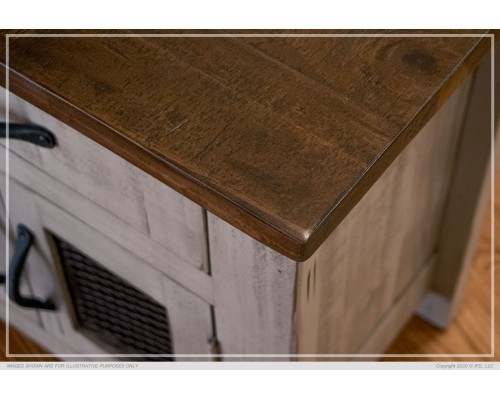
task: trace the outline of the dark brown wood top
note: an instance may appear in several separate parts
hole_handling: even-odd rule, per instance
[[[293,259],[304,260],[313,253],[414,136],[477,65],[490,47],[490,37],[392,37],[126,37],[9,37],[10,90],[113,151],[264,244]],[[5,65],[5,46],[4,42],[0,51]],[[476,34],[482,31],[463,31],[457,33]]]

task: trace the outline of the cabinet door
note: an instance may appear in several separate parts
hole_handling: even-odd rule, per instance
[[[43,328],[55,340],[49,348],[53,353],[100,357],[107,355],[137,359],[166,360],[175,359],[177,355],[210,355],[212,334],[211,305],[168,278],[137,256],[84,223],[79,218],[64,211],[39,195],[11,179],[10,184],[10,222],[14,228],[23,223],[32,233],[35,238],[24,273],[32,284],[33,294],[40,299],[52,298],[56,306],[56,311],[38,310]]]
[[[16,240],[15,233],[11,223],[7,228],[5,201],[4,195],[5,193],[5,177],[1,174],[0,185],[0,283],[0,318],[10,326],[13,326],[23,331],[38,330],[42,329],[41,320],[39,313],[36,309],[29,309],[17,306],[14,302],[7,302],[6,284],[8,264],[6,251],[9,246],[9,257],[13,255]],[[33,292],[31,283],[28,278],[29,273],[22,276],[19,284],[21,293],[32,298]],[[36,255],[29,254],[26,264],[33,264]],[[6,353],[13,354],[8,347]],[[27,269],[31,269],[28,265]]]

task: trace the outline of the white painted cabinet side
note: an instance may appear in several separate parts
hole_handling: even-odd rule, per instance
[[[214,295],[216,330],[222,353],[227,360],[235,360],[230,355],[255,355],[258,359],[258,355],[275,354],[289,354],[295,352],[294,321],[294,299],[297,263],[268,248],[215,216],[208,213],[208,231],[212,277],[214,286]]]

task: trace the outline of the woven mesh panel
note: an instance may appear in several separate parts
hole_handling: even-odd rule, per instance
[[[169,322],[166,308],[147,295],[133,287],[127,282],[84,254],[67,242],[59,238],[54,237],[76,316],[79,325],[92,333],[116,349],[118,353],[131,354],[172,354],[172,346]],[[144,357],[136,360],[173,361],[173,357]]]

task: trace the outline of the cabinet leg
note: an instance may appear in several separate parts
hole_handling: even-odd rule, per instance
[[[451,184],[448,203],[444,215],[437,251],[437,263],[430,289],[423,297],[416,314],[439,328],[445,328],[453,318],[461,302],[469,267],[475,252],[490,194],[491,172],[491,148],[492,144],[491,133],[491,58],[487,57],[477,69],[470,95],[469,104],[464,122],[461,141],[458,151],[455,171]]]

